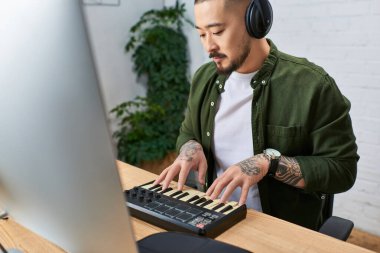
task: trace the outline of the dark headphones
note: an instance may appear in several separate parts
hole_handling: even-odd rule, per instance
[[[273,20],[273,13],[271,5],[268,0],[251,0],[251,1],[246,11],[245,18],[246,30],[250,36],[255,38],[260,39],[267,35],[271,28]]]

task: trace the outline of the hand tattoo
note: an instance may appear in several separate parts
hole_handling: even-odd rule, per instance
[[[193,156],[197,153],[195,152],[201,151],[203,150],[201,145],[197,142],[193,140],[190,140],[181,147],[180,152],[179,159],[182,160],[189,161],[189,162],[193,160]]]
[[[303,179],[302,173],[299,165],[296,159],[294,158],[282,156],[280,160],[277,172],[275,177],[280,181],[281,181],[290,185],[295,186]]]
[[[260,155],[257,155],[242,161],[237,164],[240,168],[243,173],[249,176],[259,175],[261,172],[262,171],[259,165],[263,163],[259,161],[262,159],[264,159],[269,161],[268,157],[262,154],[258,154]]]

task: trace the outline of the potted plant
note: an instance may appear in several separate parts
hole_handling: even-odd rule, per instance
[[[190,85],[188,73],[188,55],[187,40],[182,29],[185,22],[190,23],[184,16],[185,12],[185,5],[177,3],[172,7],[165,7],[160,10],[151,10],[144,13],[139,20],[130,30],[130,38],[125,47],[126,52],[132,52],[132,59],[134,63],[134,69],[138,77],[146,76],[147,82],[147,92],[146,97],[137,97],[133,100],[122,103],[111,110],[119,122],[119,128],[113,135],[117,142],[118,154],[118,159],[128,163],[140,166],[143,161],[160,160],[175,149],[176,140],[186,105]]]

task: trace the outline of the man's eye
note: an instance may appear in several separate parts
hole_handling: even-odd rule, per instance
[[[199,34],[200,38],[204,38],[205,36],[205,34],[200,34],[200,36]]]
[[[224,30],[221,30],[219,31],[212,33],[215,35],[221,35]]]

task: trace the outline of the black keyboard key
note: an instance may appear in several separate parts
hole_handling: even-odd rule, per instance
[[[184,197],[189,195],[189,193],[187,192],[185,192],[180,195],[176,197],[176,199],[180,199]]]
[[[170,187],[160,192],[162,194],[172,190],[174,190]]]
[[[193,204],[197,205],[198,204],[205,202],[207,199],[202,197],[202,198],[199,199],[192,203]]]
[[[153,190],[154,192],[158,192],[162,190],[162,186],[159,187]]]
[[[218,212],[224,213],[234,208],[230,205],[227,206]]]
[[[202,207],[203,207],[207,205],[212,203],[214,201],[210,199],[200,205]]]
[[[223,203],[221,203],[217,205],[213,208],[212,209],[212,210],[216,210],[224,206],[226,204]]]
[[[153,190],[159,187],[160,187],[162,186],[158,184],[153,186],[147,189],[152,190]]]
[[[177,191],[175,192],[168,196],[173,197],[174,197],[182,193],[182,191]]]
[[[187,202],[189,203],[200,198],[200,197],[196,195],[197,196],[194,196],[186,201]]]

